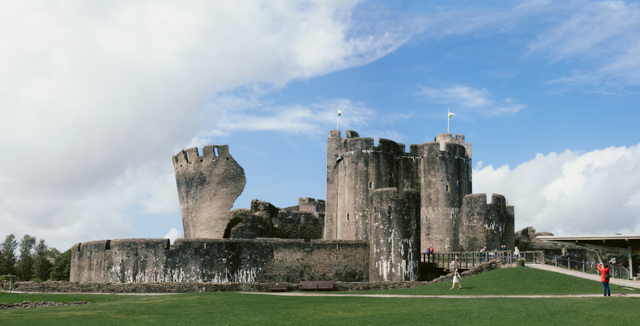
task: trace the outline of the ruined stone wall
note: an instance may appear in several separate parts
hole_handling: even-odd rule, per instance
[[[197,148],[190,148],[182,151],[173,157],[173,162],[177,185],[185,238],[206,238],[221,239],[229,222],[229,212],[234,202],[243,191],[246,181],[243,168],[229,155],[228,145],[206,145],[203,150],[203,156],[199,155]]]
[[[71,270],[70,282],[105,282],[126,283],[149,282],[183,282],[242,283],[279,281],[296,282],[304,280],[369,281],[369,243],[362,241],[316,241],[306,242],[300,240],[266,239],[245,240],[241,239],[178,239],[173,246],[169,246],[168,239],[126,239],[124,240],[103,240],[76,244],[72,247]]]
[[[486,194],[474,194],[466,196],[460,214],[460,244],[459,251],[476,251],[486,246],[488,250],[492,250],[499,249],[502,244],[506,245],[508,250],[513,250],[515,245],[514,228],[514,213],[513,206],[507,206],[505,197],[497,194],[492,195],[491,203],[488,205]]]
[[[317,212],[320,213],[325,213],[325,210],[326,204],[325,200],[318,199],[307,197],[299,197],[298,200],[298,206],[313,206],[315,207]],[[299,210],[303,211],[302,209]]]
[[[323,234],[324,224],[324,214],[315,214],[308,212],[301,211],[281,210],[276,220],[276,232],[275,237],[285,239],[303,239],[307,240],[314,239],[321,239]]]
[[[420,261],[420,234],[419,230],[420,218],[420,194],[417,190],[403,189],[399,193],[397,188],[384,188],[373,191],[373,219],[371,223],[370,248],[371,252],[371,260],[370,277],[371,281],[388,281],[392,282],[403,281],[417,281],[420,277],[419,265]]]

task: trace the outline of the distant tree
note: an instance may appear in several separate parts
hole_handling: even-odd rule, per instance
[[[33,266],[32,277],[39,279],[40,281],[44,281],[48,279],[52,265],[48,258],[49,251],[44,239],[41,239],[34,249],[33,260]]]
[[[50,274],[50,279],[56,281],[69,281],[70,277],[71,253],[71,249],[68,250],[61,254],[56,257],[53,267]]]
[[[50,261],[56,260],[54,259],[62,253],[56,248],[52,247],[51,247],[47,250],[47,257],[50,258]]]
[[[0,244],[0,275],[15,275],[16,254],[15,252],[18,245],[14,234],[10,234],[6,236],[4,243]]]
[[[31,279],[33,267],[33,262],[32,251],[36,241],[36,238],[27,234],[25,234],[20,242],[20,252],[19,259],[16,264],[16,275],[21,279],[19,280],[27,281]]]

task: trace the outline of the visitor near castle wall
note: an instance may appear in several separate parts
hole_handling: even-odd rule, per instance
[[[458,283],[459,289],[461,289],[461,285],[460,282],[461,274],[460,276],[459,271],[457,267],[454,272],[454,273],[452,288],[449,290],[453,290],[455,286],[456,283]]]
[[[433,245],[429,245],[431,246],[427,249],[427,261],[431,261],[431,257],[434,253],[434,249]]]
[[[518,260],[519,258],[520,252],[518,248],[519,247],[515,247],[514,254],[515,259]]]
[[[610,278],[609,272],[610,270],[608,266],[603,266],[603,264],[599,264],[597,268],[600,271],[601,275],[601,281],[603,285],[604,289],[604,296],[610,296],[609,278]]]

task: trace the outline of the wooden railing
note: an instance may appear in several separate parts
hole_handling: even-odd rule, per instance
[[[512,264],[516,262],[513,251],[492,251],[490,252],[462,252],[436,253],[429,255],[425,253],[421,253],[421,262],[426,263],[435,263],[437,268],[451,269],[454,260],[459,269],[470,269],[489,261],[498,260],[502,261],[505,264]],[[519,259],[524,259],[528,263],[540,264],[544,262],[544,251],[521,251]]]

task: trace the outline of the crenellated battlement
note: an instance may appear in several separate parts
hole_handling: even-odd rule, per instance
[[[476,194],[470,194],[465,196],[463,202],[463,206],[472,207],[480,207],[489,205],[502,207],[502,208],[506,207],[506,200],[505,196],[498,194],[492,194],[490,203],[487,202],[487,193],[478,193]]]
[[[347,138],[346,143],[346,152],[352,152],[371,151],[375,149],[374,144],[374,138],[370,137],[360,137],[356,138]]]
[[[173,156],[174,168],[186,167],[190,164],[206,163],[210,163],[215,161],[219,159],[224,159],[228,161],[230,158],[229,152],[228,145],[206,145],[203,149],[202,155],[201,156],[197,147],[195,147],[180,151],[179,153]]]

